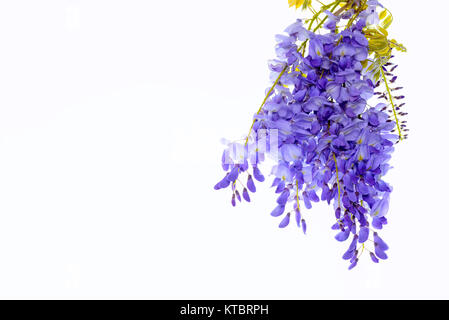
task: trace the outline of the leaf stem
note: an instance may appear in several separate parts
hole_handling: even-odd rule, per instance
[[[299,187],[298,180],[296,180],[296,197],[298,210],[300,213],[300,209],[299,194]]]
[[[403,139],[402,133],[401,131],[399,122],[397,114],[395,108],[396,108],[394,102],[390,88],[389,88],[387,79],[385,73],[383,69],[383,66],[380,67],[380,68],[385,85],[388,93],[389,98],[393,111],[398,131],[399,136],[399,140],[402,141]]]
[[[285,66],[283,70],[280,73],[278,77],[266,95],[256,115],[259,115],[263,108],[266,102],[276,86],[279,83],[280,79],[286,71],[287,70],[287,66]],[[252,130],[256,121],[256,119],[253,119],[253,121],[246,139],[245,143],[245,147],[247,146],[249,139],[249,138],[251,135]]]
[[[346,27],[347,30],[357,18],[363,10],[368,0],[365,0],[360,6],[353,17],[351,17],[351,18],[348,22],[347,26]]]

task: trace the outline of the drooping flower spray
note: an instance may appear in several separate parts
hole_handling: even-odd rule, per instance
[[[394,150],[394,145],[407,138],[407,132],[403,100],[395,73],[397,65],[392,62],[394,51],[406,51],[403,45],[390,38],[387,30],[393,20],[392,14],[376,0],[338,0],[327,4],[313,0],[289,0],[290,5],[311,13],[311,18],[296,21],[286,29],[284,34],[276,36],[276,59],[269,61],[271,87],[267,89],[265,99],[254,117],[248,136],[241,142],[229,143],[222,156],[222,166],[226,173],[222,180],[215,185],[216,190],[230,188],[232,206],[244,200],[250,203],[250,194],[256,191],[255,181],[262,182],[266,179],[258,167],[267,155],[275,158],[275,164],[272,170],[274,191],[277,195],[276,202],[270,210],[272,216],[279,218],[279,228],[287,228],[292,218],[305,234],[307,227],[303,210],[312,208],[312,203],[324,201],[333,206],[336,222],[332,227],[336,234],[336,240],[350,243],[342,258],[349,261],[349,270],[355,267],[363,253],[370,256],[374,263],[387,259],[388,246],[377,233],[387,224],[387,214],[392,187],[383,180],[390,167],[388,163]]]

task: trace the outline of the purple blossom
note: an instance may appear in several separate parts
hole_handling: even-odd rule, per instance
[[[248,175],[247,186],[248,190],[254,193],[256,192],[256,188],[253,180],[251,175]]]
[[[366,9],[357,16],[352,26],[344,30],[337,26],[341,20],[348,20],[356,14],[353,8],[338,17],[326,10],[327,19],[324,27],[331,32],[321,34],[308,31],[299,19],[287,28],[284,35],[276,36],[276,58],[269,61],[270,79],[280,81],[274,85],[261,110],[254,118],[253,128],[256,133],[261,130],[276,130],[277,153],[271,173],[274,178],[272,185],[277,206],[270,212],[273,217],[283,217],[278,227],[285,228],[290,224],[291,214],[295,215],[296,224],[306,233],[305,209],[312,209],[312,203],[323,201],[332,204],[337,222],[331,228],[337,232],[335,239],[340,242],[351,241],[342,259],[350,261],[350,270],[357,266],[361,254],[366,250],[374,263],[387,259],[388,246],[373,229],[381,230],[387,223],[386,215],[389,209],[392,187],[384,180],[398,135],[393,133],[395,125],[387,111],[388,106],[384,103],[372,103],[378,87],[365,66],[370,53],[369,42],[364,33],[366,25],[376,24],[379,19],[376,9],[380,4],[374,0],[368,0]],[[264,154],[251,158],[250,151],[257,149],[258,139],[250,145],[229,144],[228,149],[222,156],[222,167],[226,174],[215,186],[216,190],[232,187],[232,205],[236,206],[236,199],[250,201],[248,190],[256,193],[255,180],[262,183],[265,179],[258,166],[265,158]],[[308,41],[308,48],[303,56],[298,44]],[[247,180],[241,195],[237,189],[243,178]],[[354,5],[360,6],[360,2],[355,0]],[[284,215],[286,208],[292,211]],[[237,148],[240,152],[230,152]],[[372,252],[367,246],[373,246]]]
[[[292,214],[288,213],[281,222],[279,226],[279,228],[284,228],[288,226],[290,221],[290,215]]]

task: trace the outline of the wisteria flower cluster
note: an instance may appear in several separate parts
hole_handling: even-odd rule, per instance
[[[265,177],[259,168],[266,155],[274,156],[275,164],[272,169],[273,181],[272,185],[277,197],[270,214],[279,219],[279,228],[286,228],[293,218],[305,234],[307,228],[303,209],[312,209],[313,203],[324,201],[333,206],[336,223],[332,226],[337,241],[350,243],[342,258],[349,261],[349,270],[356,266],[363,252],[368,252],[374,263],[387,259],[388,246],[378,233],[388,222],[386,217],[392,188],[383,178],[391,168],[389,164],[396,143],[407,138],[406,122],[402,118],[407,114],[402,111],[404,97],[398,93],[401,87],[397,87],[396,65],[392,63],[393,50],[406,51],[395,39],[389,39],[387,29],[393,20],[391,13],[376,0],[359,0],[337,1],[327,4],[320,3],[320,8],[316,9],[312,0],[289,0],[289,4],[312,12],[313,16],[305,21],[298,20],[288,27],[284,34],[276,36],[276,58],[269,62],[270,75],[273,85],[268,89],[261,107],[254,117],[250,132],[243,142],[229,142],[222,156],[222,167],[227,173],[215,186],[216,190],[230,188],[232,193],[231,202],[233,206],[243,200],[250,202],[250,193],[256,192],[255,181],[263,182]]]

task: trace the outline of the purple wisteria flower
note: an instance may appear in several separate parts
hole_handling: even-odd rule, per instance
[[[383,78],[380,82],[373,73],[374,60],[369,57],[378,58],[378,53],[372,49],[367,33],[381,20],[376,10],[382,7],[376,0],[356,1],[339,13],[334,13],[336,6],[324,6],[323,33],[311,32],[300,19],[285,29],[285,34],[276,36],[276,59],[269,61],[270,78],[274,83],[254,120],[251,133],[243,143],[229,143],[222,157],[222,167],[227,173],[214,187],[218,189],[232,188],[232,206],[243,199],[250,202],[250,193],[256,192],[256,182],[262,182],[266,179],[258,167],[267,155],[273,155],[276,163],[271,172],[273,178],[272,187],[276,195],[271,215],[279,220],[279,228],[286,228],[293,218],[299,228],[306,234],[306,220],[303,211],[322,201],[332,204],[336,221],[332,228],[336,231],[335,240],[349,244],[342,258],[350,263],[349,269],[354,269],[364,251],[368,251],[372,261],[376,263],[387,258],[388,245],[379,237],[378,232],[386,225],[392,187],[383,180],[390,168],[389,161],[395,145],[402,136],[397,118],[392,118],[388,108],[399,111],[399,106],[395,105],[386,77],[395,77],[387,69],[390,65],[385,62],[379,66]],[[378,92],[383,80],[387,93]],[[383,101],[370,101],[385,98],[391,98],[388,105]]]

